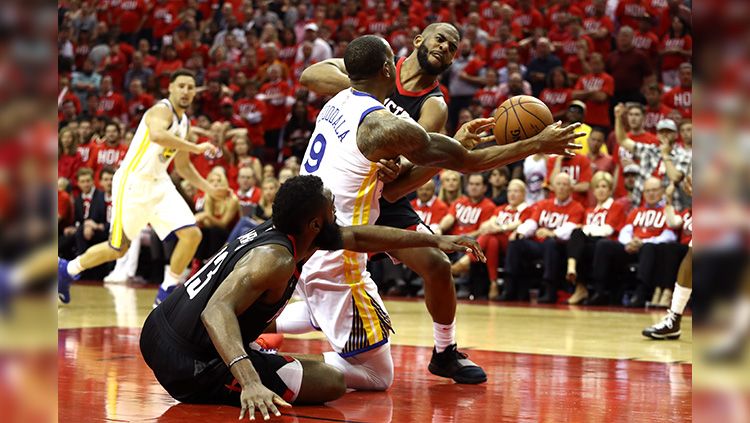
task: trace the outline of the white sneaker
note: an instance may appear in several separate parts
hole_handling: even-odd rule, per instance
[[[128,277],[125,275],[113,272],[104,277],[103,281],[106,283],[116,283],[123,284],[127,282]]]

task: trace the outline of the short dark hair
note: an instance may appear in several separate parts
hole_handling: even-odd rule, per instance
[[[323,193],[323,182],[319,177],[311,175],[304,175],[290,178],[281,185],[276,195],[272,208],[272,219],[276,228],[283,233],[296,235],[302,233],[308,222],[316,216],[326,204],[328,200]]]
[[[175,70],[170,76],[170,83],[175,81],[178,77],[183,76],[188,76],[195,80],[196,78],[195,73],[192,71],[188,69],[184,68],[182,68]]]
[[[103,166],[100,172],[100,177],[106,174],[114,175],[115,174],[115,170],[114,167],[110,166]]]
[[[388,44],[380,37],[372,35],[366,35],[357,38],[348,44],[344,54],[344,61],[347,72],[351,80],[361,80],[370,78],[374,76],[381,70],[383,65],[388,59]]]
[[[466,177],[466,183],[468,184],[470,178],[474,176],[478,176],[482,178],[482,184],[486,186],[488,183],[488,175],[484,173],[469,173]]]
[[[91,168],[87,167],[82,167],[81,169],[80,167],[76,173],[76,179],[80,178],[82,176],[91,176],[93,179],[94,174],[93,170]]]

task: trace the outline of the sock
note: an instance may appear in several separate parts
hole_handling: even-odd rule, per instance
[[[750,299],[746,298],[741,298],[735,306],[735,308],[732,325],[732,331],[736,337],[741,337],[747,336],[750,329]]]
[[[76,257],[76,258],[68,263],[67,267],[67,271],[70,275],[74,277],[76,276],[85,270],[81,265],[80,262],[80,257]]]
[[[675,313],[682,315],[684,311],[686,305],[691,296],[692,288],[687,288],[682,286],[678,284],[675,284],[675,289],[673,293],[671,305],[670,309]]]
[[[439,324],[438,322],[433,322],[433,332],[436,352],[439,353],[443,352],[448,346],[455,343],[455,317],[453,321],[450,325]]]
[[[181,275],[173,273],[168,266],[165,269],[164,279],[161,285],[161,289],[165,290],[169,288],[178,284],[180,280]]]

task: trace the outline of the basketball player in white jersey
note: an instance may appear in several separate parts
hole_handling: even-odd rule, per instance
[[[60,259],[58,265],[58,291],[61,302],[70,302],[69,285],[82,271],[122,257],[127,251],[131,239],[139,235],[141,229],[150,224],[162,241],[173,234],[178,239],[162,284],[155,300],[155,306],[162,302],[179,282],[181,275],[192,258],[201,240],[201,234],[191,210],[173,184],[167,170],[173,159],[178,174],[211,197],[222,198],[229,194],[228,190],[214,188],[196,171],[189,159],[189,153],[200,154],[217,148],[210,143],[195,144],[186,140],[189,130],[189,119],[186,113],[196,95],[195,78],[190,70],[177,70],[171,75],[168,99],[162,99],[146,112],[138,127],[124,159],[113,178],[113,216],[110,231],[109,241],[94,245],[70,262]]]
[[[567,150],[580,147],[572,142],[578,136],[573,127],[562,128],[553,124],[534,138],[505,146],[495,146],[475,151],[468,151],[452,138],[436,133],[428,133],[413,120],[398,118],[384,108],[383,101],[394,90],[396,74],[393,52],[387,42],[380,37],[368,35],[357,38],[348,45],[343,59],[353,88],[341,91],[323,107],[317,118],[316,126],[302,164],[301,173],[319,176],[334,195],[338,224],[343,226],[373,224],[379,215],[379,200],[383,184],[378,179],[377,163],[403,155],[411,162],[419,165],[448,168],[464,172],[479,172],[503,165],[539,151],[567,154]],[[335,352],[324,353],[325,361],[343,371],[348,388],[384,391],[393,381],[393,367],[388,340],[391,323],[375,284],[366,270],[367,254],[344,251],[315,253],[304,267],[298,287],[305,301],[290,305],[268,330],[284,333],[301,333],[320,329],[326,336]],[[459,367],[476,366],[462,355],[455,360],[451,369],[438,369],[437,373],[462,383],[460,376],[448,373]],[[474,127],[473,133],[484,128]]]

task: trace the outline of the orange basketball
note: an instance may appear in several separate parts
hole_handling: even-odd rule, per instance
[[[497,109],[495,113],[495,123],[494,134],[497,143],[501,145],[514,142],[532,137],[540,132],[547,126],[554,122],[553,115],[547,106],[540,100],[534,97],[525,95],[518,95],[510,98],[501,104]]]

